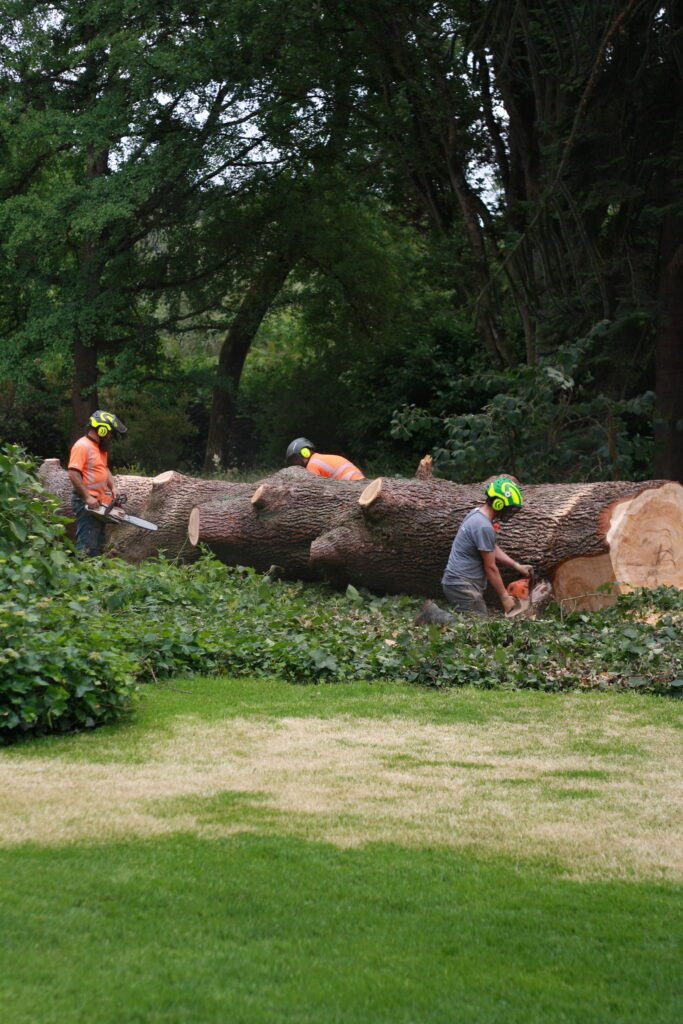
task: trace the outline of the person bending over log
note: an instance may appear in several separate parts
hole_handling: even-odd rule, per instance
[[[342,456],[322,454],[318,453],[313,443],[306,438],[300,437],[291,442],[286,451],[286,459],[288,464],[302,466],[312,473],[318,476],[343,481],[351,481],[364,480],[365,478],[361,471],[352,463]]]
[[[515,608],[515,598],[507,592],[498,568],[498,563],[513,569],[529,578],[532,572],[532,566],[515,562],[496,542],[496,523],[508,520],[522,508],[523,500],[520,488],[508,477],[498,477],[485,488],[485,504],[469,511],[456,534],[441,582],[445,597],[456,611],[486,618],[488,614],[483,594],[488,581],[498,595],[505,613]]]

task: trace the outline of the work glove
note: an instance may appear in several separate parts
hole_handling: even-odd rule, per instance
[[[505,613],[507,613],[516,607],[516,599],[511,595],[505,592],[500,598],[503,609]]]
[[[527,577],[531,576],[533,572],[533,566],[529,564],[514,563],[513,568],[521,574]]]

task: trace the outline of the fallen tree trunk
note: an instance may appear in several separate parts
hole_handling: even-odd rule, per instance
[[[252,488],[251,493],[228,501],[222,497],[192,509],[188,526],[188,537],[191,544],[205,544],[222,560],[229,564],[245,564],[263,572],[274,565],[280,567],[284,574],[306,580],[323,580],[326,575],[324,567],[317,566],[311,557],[311,547],[320,534],[356,515],[360,495],[366,486],[366,481],[340,482],[317,477],[298,467],[283,470]]]
[[[340,482],[318,478],[298,467],[287,468],[256,484],[197,480],[170,471],[155,478],[117,477],[118,488],[128,492],[130,511],[159,525],[155,534],[129,526],[111,526],[105,552],[136,563],[163,550],[170,557],[195,558],[202,543],[226,563],[247,565],[263,572],[277,565],[283,575],[306,580],[328,580],[337,585],[354,584],[381,593],[403,593],[441,598],[440,581],[454,535],[466,513],[482,501],[482,484],[462,485],[433,478],[424,462],[415,479],[380,478],[374,481]],[[551,581],[555,598],[571,607],[596,608],[614,600],[621,587],[672,585],[683,589],[683,486],[667,481],[522,485],[525,503],[521,512],[500,530],[500,543],[515,560],[533,563],[538,576]],[[62,512],[70,515],[70,482],[57,460],[47,460],[39,474],[45,488],[60,496]],[[604,584],[611,585],[611,594],[596,594]]]
[[[328,579],[339,585],[351,583],[382,593],[405,593],[436,597],[441,593],[440,580],[456,530],[467,512],[482,500],[482,485],[460,485],[428,477],[414,480],[381,478],[368,484],[340,484],[321,480],[295,468],[275,475],[257,488],[250,501],[243,498],[227,504],[218,500],[192,510],[188,534],[192,544],[205,543],[222,559],[231,563],[242,561],[261,570],[277,563],[285,574],[305,579]],[[683,486],[665,481],[523,486],[524,509],[500,530],[500,543],[515,560],[532,563],[538,575],[551,581],[557,601],[569,601],[576,607],[595,608],[615,600],[620,586],[683,585]],[[598,587],[611,584],[610,594],[596,594]]]
[[[167,471],[153,478],[121,475],[115,477],[117,493],[126,495],[125,511],[156,524],[159,529],[154,532],[124,524],[107,524],[104,552],[108,557],[119,557],[131,563],[136,564],[163,551],[167,558],[181,558],[188,561],[198,558],[199,551],[187,541],[187,523],[192,507],[220,495],[228,499],[232,496],[251,496],[255,485],[218,480],[204,480],[188,477],[173,471]],[[70,519],[73,515],[71,505],[72,488],[68,474],[57,459],[43,461],[38,472],[38,477],[44,488],[59,499],[58,513]],[[73,524],[67,530],[73,540]]]

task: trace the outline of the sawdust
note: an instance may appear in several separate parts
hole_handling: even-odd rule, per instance
[[[603,723],[604,752],[584,754],[575,747],[582,734],[581,726],[549,729],[540,722],[434,725],[394,720],[285,718],[276,720],[232,719],[209,725],[191,718],[179,720],[173,732],[151,742],[144,763],[83,763],[53,757],[0,755],[0,844],[103,842],[184,832],[210,837],[254,829],[350,846],[379,841],[415,846],[474,847],[518,857],[552,857],[573,877],[683,878],[683,791],[679,732],[673,728],[631,727],[617,715]],[[215,805],[221,794],[239,794],[241,799]],[[619,743],[634,749],[634,756],[620,756]]]

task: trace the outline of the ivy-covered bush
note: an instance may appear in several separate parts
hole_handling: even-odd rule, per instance
[[[116,720],[134,705],[137,662],[111,643],[111,635],[97,607],[91,615],[87,597],[80,590],[81,567],[65,534],[65,521],[56,515],[57,502],[43,491],[36,478],[34,461],[18,446],[7,445],[0,448],[0,742],[5,743],[24,736],[93,726]]]
[[[58,501],[44,492],[35,475],[35,463],[21,448],[11,445],[0,446],[0,595],[12,594],[16,599],[36,598],[52,589],[61,579],[63,571],[69,560],[68,546],[65,540],[65,521],[56,515]]]

